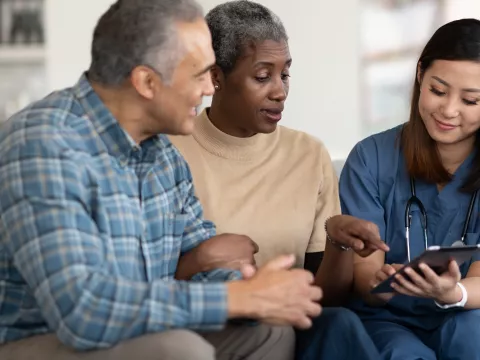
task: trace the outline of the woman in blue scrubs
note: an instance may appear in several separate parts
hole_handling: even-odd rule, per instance
[[[464,243],[468,245],[480,243],[480,197],[473,196],[480,187],[480,145],[478,133],[480,126],[480,20],[464,19],[449,23],[438,29],[427,44],[420,57],[415,75],[410,118],[405,124],[372,136],[358,143],[350,153],[340,179],[340,194],[343,213],[374,222],[391,250],[386,253],[378,251],[366,258],[356,257],[354,270],[355,288],[360,297],[351,305],[357,312],[384,359],[412,360],[417,359],[480,359],[480,257],[476,256],[460,267],[452,260],[447,272],[437,275],[426,265],[417,273],[410,269],[408,276],[396,279],[393,293],[375,295],[369,294],[372,288],[392,274],[404,263],[422,253],[426,245],[450,246],[465,234]],[[412,189],[420,202],[412,202],[408,213],[411,217],[410,241],[406,241],[405,218],[407,203],[412,196]],[[425,237],[423,215],[428,217]],[[467,215],[470,203],[472,207],[470,220]]]

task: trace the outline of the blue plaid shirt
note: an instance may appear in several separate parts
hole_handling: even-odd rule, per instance
[[[194,194],[190,172],[184,160],[165,136],[161,135],[137,144],[124,132],[83,75],[75,86],[52,94],[15,115],[0,130],[0,344],[38,334],[54,332],[64,344],[79,349],[103,348],[143,334],[178,328],[211,330],[222,328],[227,318],[227,298],[225,281],[238,277],[238,272],[219,269],[210,273],[196,275],[191,282],[174,281],[179,256],[216,234],[214,224],[202,219],[202,208]]]

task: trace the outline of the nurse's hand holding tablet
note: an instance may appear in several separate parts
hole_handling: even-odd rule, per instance
[[[384,302],[388,302],[391,298],[397,294],[401,294],[410,296],[434,299],[438,303],[448,304],[455,303],[461,300],[462,296],[462,291],[457,285],[461,278],[461,274],[456,261],[453,260],[449,263],[447,271],[439,275],[434,270],[424,263],[420,263],[418,272],[410,267],[405,268],[405,275],[399,274],[395,275],[394,280],[390,285],[394,291],[389,293],[377,293],[376,296]],[[393,275],[405,265],[401,264],[386,264],[375,274],[375,278],[372,282],[372,289]]]

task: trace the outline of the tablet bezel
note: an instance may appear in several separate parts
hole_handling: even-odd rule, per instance
[[[438,275],[448,270],[448,263],[452,260],[456,260],[459,266],[472,257],[475,253],[480,252],[480,244],[469,245],[454,247],[449,247],[431,246],[420,255],[405,265],[395,273],[371,290],[371,294],[387,293],[394,292],[394,290],[391,286],[391,284],[394,280],[395,276],[399,274],[408,278],[408,274],[405,274],[405,268],[410,267],[421,274],[422,274],[418,267],[420,263],[424,263],[431,267]]]

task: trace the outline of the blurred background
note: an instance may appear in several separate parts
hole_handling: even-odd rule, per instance
[[[414,78],[417,58],[427,40],[439,26],[454,19],[469,17],[480,18],[480,0],[353,0],[331,1],[307,0],[258,0],[279,15],[284,22],[290,37],[290,46],[293,60],[290,96],[287,102],[283,124],[312,134],[326,143],[333,159],[344,159],[355,143],[365,136],[388,128],[407,120],[409,110],[410,90]],[[98,18],[114,0],[0,0],[0,122],[29,103],[56,89],[71,86],[88,67],[90,59],[90,43],[93,29]],[[224,1],[212,0],[199,0],[206,11]],[[210,99],[205,99],[205,107]]]

